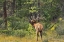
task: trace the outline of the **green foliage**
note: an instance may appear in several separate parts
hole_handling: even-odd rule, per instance
[[[33,33],[35,32],[34,29],[30,23],[28,29],[29,35],[35,34]]]
[[[39,12],[36,10],[38,8],[34,6],[30,8],[32,10],[29,10],[29,13]]]
[[[27,32],[28,31],[22,30],[12,30],[14,31],[10,30],[0,30],[0,33],[3,34],[15,36],[22,37],[26,36]]]
[[[8,22],[9,27],[8,25],[9,29],[11,28],[15,30],[20,29],[25,29],[25,31],[28,27],[28,22],[26,17],[21,19],[22,18],[16,17],[11,16],[10,18],[9,16],[8,20],[11,22]],[[26,19],[25,20],[25,18],[26,18]]]
[[[0,30],[1,35],[2,34],[11,35],[11,31],[5,30]]]
[[[12,34],[12,35],[20,37],[24,37],[26,35],[26,31],[24,30],[15,30],[17,31],[13,31]]]
[[[44,13],[44,16],[46,18],[46,21],[49,21],[52,20],[54,16],[55,17],[55,16],[58,17],[61,14],[60,8],[58,6],[60,6],[60,4],[57,2],[55,0],[53,1],[53,0],[46,0],[46,1],[43,0],[44,5],[43,5],[43,13]],[[46,2],[46,3],[45,2]],[[55,4],[56,3],[56,4]],[[56,18],[55,18],[56,19]]]
[[[57,33],[60,35],[64,35],[64,27],[63,29],[64,25],[64,21],[60,20],[62,19],[60,18],[59,24],[56,29]]]
[[[16,12],[16,17],[23,18],[23,17],[27,17],[29,13],[27,9],[25,7],[24,9],[20,9],[20,10]]]

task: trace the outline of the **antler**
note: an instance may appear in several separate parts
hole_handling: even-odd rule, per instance
[[[39,22],[40,18],[40,14],[37,14],[35,11],[34,13],[30,13],[30,15],[29,19],[30,17],[29,21],[34,20],[32,21]]]

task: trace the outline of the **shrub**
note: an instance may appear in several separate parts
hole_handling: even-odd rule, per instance
[[[26,35],[26,31],[22,30],[17,30],[13,31],[12,35],[14,36],[23,37]]]
[[[59,25],[56,29],[56,30],[59,35],[64,35],[64,21],[60,21],[59,24]]]
[[[27,18],[27,17],[20,18],[15,16],[12,16],[8,18],[8,28],[11,28],[15,30],[20,29],[27,29],[28,27],[28,23],[29,25]]]
[[[7,30],[0,30],[0,33],[3,34],[10,35],[14,36],[23,37],[27,34],[27,31],[23,30],[9,30],[11,31]]]
[[[35,33],[35,32],[31,24],[30,23],[28,29],[29,35],[31,35]]]

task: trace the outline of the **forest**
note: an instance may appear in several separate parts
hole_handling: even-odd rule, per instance
[[[0,0],[0,42],[36,42],[36,31],[30,23],[29,21],[32,19],[35,19],[37,22],[42,24],[44,29],[43,28],[42,39],[41,41],[40,36],[39,37],[39,41],[37,42],[64,42],[63,38],[64,40],[64,0]]]

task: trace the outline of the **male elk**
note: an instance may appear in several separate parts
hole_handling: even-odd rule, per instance
[[[37,42],[38,40],[39,32],[42,40],[42,35],[43,25],[41,23],[37,22],[35,21],[37,20],[31,20],[29,21],[31,25],[35,28],[37,37]]]

